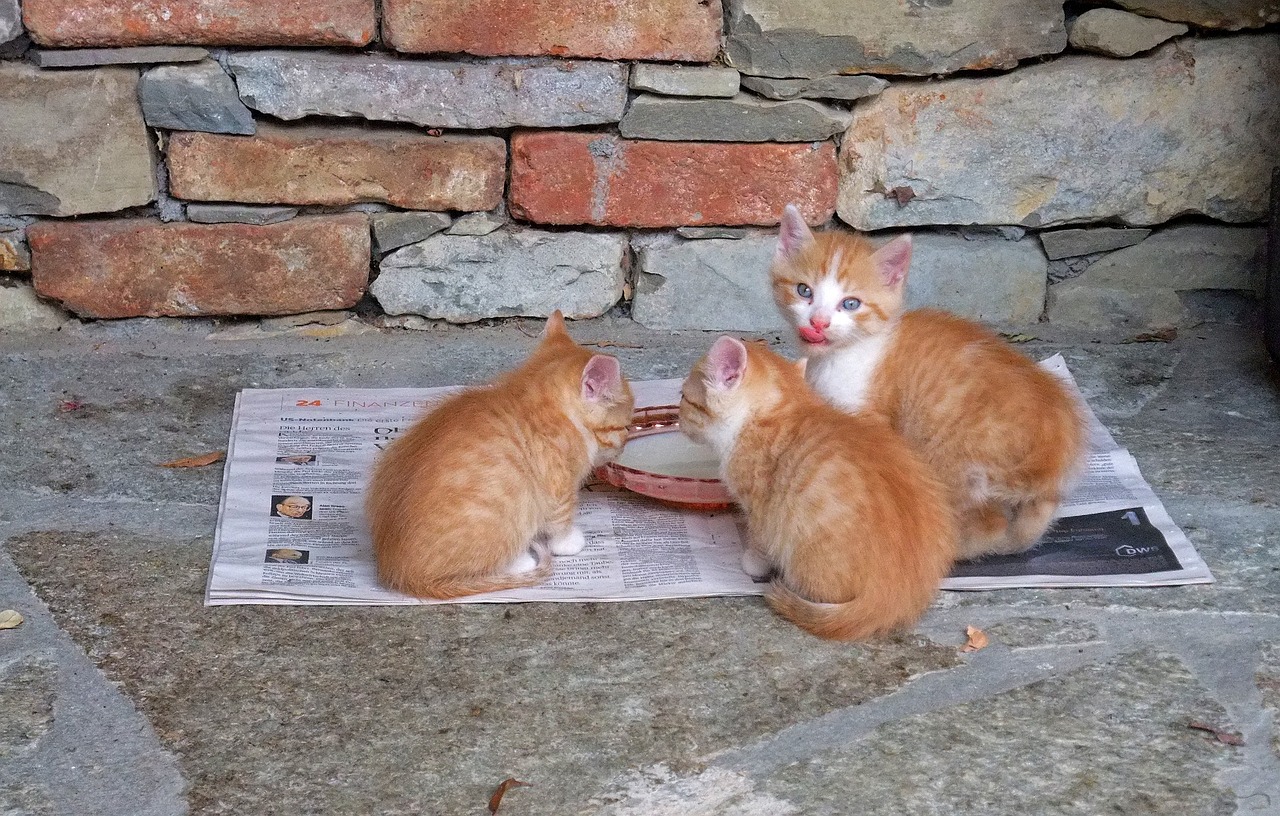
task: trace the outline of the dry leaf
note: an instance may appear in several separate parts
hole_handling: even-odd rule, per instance
[[[23,616],[15,610],[9,609],[0,612],[0,630],[16,628],[24,622]]]
[[[961,652],[972,652],[980,650],[989,645],[989,638],[983,630],[973,626],[968,626],[966,630],[967,642],[960,649]]]
[[[905,207],[910,201],[916,197],[915,191],[910,186],[898,186],[887,191],[886,196],[895,199],[899,208]]]
[[[1237,733],[1229,732],[1206,723],[1195,721],[1187,722],[1187,727],[1190,729],[1208,732],[1219,742],[1223,744],[1235,746],[1241,746],[1245,744],[1242,736]]]
[[[1023,343],[1039,339],[1037,336],[1020,333],[1014,334],[1001,334],[1009,343]]]
[[[193,468],[202,467],[222,460],[225,455],[225,451],[217,451],[206,454],[179,459],[160,464],[161,467],[172,468]]]
[[[442,135],[443,131],[438,128],[429,128],[426,132],[428,136],[437,137]]]
[[[1173,327],[1167,327],[1150,332],[1141,333],[1131,338],[1121,341],[1124,343],[1147,343],[1156,342],[1167,343],[1177,339],[1177,329]]]
[[[65,413],[79,410],[83,408],[85,404],[82,401],[74,400],[63,400],[59,402],[59,411]]]
[[[488,805],[489,812],[495,815],[499,807],[504,796],[509,789],[516,787],[525,787],[532,786],[532,784],[511,778],[507,778],[501,782],[490,799]]]

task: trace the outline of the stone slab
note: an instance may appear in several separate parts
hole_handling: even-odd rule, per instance
[[[151,147],[136,92],[138,71],[123,67],[47,72],[26,64],[0,62],[0,174],[0,214],[37,214],[65,216],[114,211],[149,203],[157,196]]]
[[[1177,292],[1193,290],[1243,290],[1254,294],[1262,290],[1264,229],[1207,225],[1185,225],[1162,229],[1135,246],[1112,252],[1086,269],[1081,275],[1050,286],[1048,316],[1052,323],[1090,328],[1123,330],[1185,325],[1189,316]]]
[[[626,67],[618,63],[498,61],[471,63],[409,60],[386,56],[347,54],[302,50],[229,54],[227,65],[235,77],[243,100],[253,109],[287,120],[318,115],[413,123],[425,127],[476,129],[516,127],[560,127],[617,122],[623,114],[627,92]]]
[[[778,100],[788,100],[801,98],[824,99],[835,99],[849,101],[877,95],[889,85],[887,80],[872,76],[861,75],[857,76],[830,76],[813,79],[783,79],[749,76],[742,78],[742,87],[768,98]]]
[[[139,96],[146,122],[150,127],[171,130],[251,135],[256,131],[252,114],[241,101],[233,80],[216,61],[207,60],[194,65],[164,66],[151,69],[142,75],[139,86]]]
[[[0,281],[0,329],[6,330],[29,331],[56,329],[64,324],[70,319],[70,315],[49,301],[39,298],[31,285],[25,283],[12,285]],[[4,748],[0,745],[0,756]]]
[[[538,223],[585,224],[642,227],[735,225],[769,225],[778,223],[786,203],[796,203],[810,224],[824,223],[831,215],[836,177],[835,150],[831,142],[788,144],[695,143],[627,140],[607,134],[524,131],[512,136],[512,165],[509,203],[513,216]]]
[[[1044,310],[1047,281],[1047,259],[1034,239],[1009,240],[997,235],[917,232],[913,234],[913,254],[906,285],[906,303],[909,308],[930,307],[940,308],[985,323],[1001,325],[1035,324]]]
[[[447,213],[425,212],[390,212],[372,216],[371,221],[375,251],[383,253],[423,240],[449,227],[453,220]]]
[[[1067,44],[1062,4],[1056,0],[991,0],[981,3],[924,2],[886,3],[875,0],[824,0],[804,3],[787,0],[728,0],[728,34],[725,44],[726,63],[746,74],[784,78],[814,78],[826,75],[860,73],[929,75],[968,70],[1014,67],[1020,59],[1060,52]]]
[[[1099,8],[1086,11],[1068,25],[1069,44],[1080,49],[1117,57],[1128,57],[1151,49],[1171,38],[1184,34],[1189,30],[1187,26],[1146,17],[1115,9]]]
[[[682,66],[645,63],[638,63],[631,69],[630,84],[631,89],[670,96],[675,96],[731,98],[738,93],[740,85],[740,75],[735,69],[701,66]]]
[[[722,0],[522,0],[518,4],[503,0],[470,0],[464,4],[451,0],[385,0],[382,4],[383,40],[397,51],[427,53],[466,53],[484,56],[536,56],[581,57],[623,60],[660,60],[706,62],[715,58],[720,46]]]
[[[1150,225],[1193,212],[1232,222],[1259,221],[1266,212],[1268,178],[1276,155],[1280,155],[1280,114],[1274,77],[1280,74],[1280,39],[1269,35],[1241,35],[1236,37],[1170,42],[1148,56],[1122,60],[1082,55],[1024,67],[1013,74],[894,86],[857,106],[853,123],[841,144],[845,167],[838,210],[842,220],[862,230],[925,224],[1015,224],[1041,227],[1076,222],[1114,219],[1130,225]],[[903,204],[894,191],[911,193]]]
[[[89,6],[81,0],[23,0],[23,15],[32,37],[39,45],[55,47],[106,47],[152,45],[331,46],[363,46],[371,42],[375,33],[375,0],[291,0],[287,3],[262,3],[255,0],[188,0],[179,4],[164,0],[96,0]]]
[[[477,236],[488,235],[508,223],[508,219],[503,215],[486,212],[474,212],[459,217],[446,231],[448,235],[464,235]]]
[[[186,205],[185,210],[187,218],[191,221],[199,223],[239,223],[259,225],[273,224],[289,220],[297,216],[300,211],[295,207],[286,207],[252,206],[233,204],[211,204],[194,202]]]
[[[24,272],[30,270],[30,255],[23,230],[7,230],[0,224],[0,272]]]
[[[678,227],[675,232],[681,237],[692,240],[719,239],[736,240],[751,234],[751,230],[747,228],[721,227]]]
[[[21,9],[17,0],[0,0],[0,44],[7,44],[16,40],[25,34],[25,29],[22,23]]]
[[[621,134],[628,139],[653,139],[673,141],[782,142],[809,142],[825,140],[845,130],[851,119],[849,113],[806,100],[783,102],[764,101],[747,94],[739,94],[731,99],[678,99],[646,94],[634,99],[619,125]]]
[[[271,226],[175,223],[123,219],[87,222],[40,222],[27,231],[33,255],[32,274],[37,293],[58,300],[79,316],[95,318],[219,315],[272,315],[347,308],[357,303],[368,280],[370,243],[367,217],[359,213],[334,216],[310,216]]]
[[[26,56],[40,68],[73,68],[109,65],[197,62],[208,57],[208,50],[190,46],[139,46],[122,48],[54,49],[32,48]]]
[[[1139,243],[1151,234],[1151,229],[1124,229],[1100,227],[1094,228],[1065,229],[1041,232],[1038,236],[1049,260],[1080,256],[1123,248]]]
[[[410,129],[366,129],[350,126],[289,126],[261,124],[252,138],[188,132],[170,136],[168,154],[171,194],[181,199],[269,204],[338,205],[369,201],[422,210],[489,210],[501,202],[506,170],[506,144],[500,137],[453,135],[435,137]]]
[[[1150,17],[1158,17],[1167,20],[1193,24],[1198,27],[1233,30],[1256,28],[1280,22],[1280,3],[1275,0],[1191,0],[1117,0],[1117,4],[1126,9]]]
[[[547,317],[557,309],[573,319],[600,316],[622,298],[625,275],[623,264],[627,243],[624,235],[603,233],[558,233],[524,229],[502,231],[483,236],[438,235],[396,251],[382,260],[379,275],[369,290],[387,313],[393,315],[416,314],[457,324],[490,318],[520,316]]]

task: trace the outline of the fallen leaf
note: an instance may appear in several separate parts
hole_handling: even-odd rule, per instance
[[[511,778],[507,778],[501,782],[490,799],[488,805],[489,812],[495,815],[499,807],[504,796],[509,789],[516,787],[525,787],[532,786],[532,784]]]
[[[1167,343],[1177,339],[1177,329],[1173,327],[1167,327],[1150,332],[1141,333],[1123,341],[1123,343],[1147,343],[1156,342]]]
[[[217,451],[206,454],[179,459],[160,464],[161,467],[172,468],[193,468],[202,467],[222,460],[225,455],[225,451]]]
[[[623,343],[606,340],[603,341],[582,343],[582,345],[603,348],[610,347],[632,349],[640,349],[644,346]]]
[[[1008,334],[1002,334],[1002,335],[1008,342],[1015,343],[1023,343],[1039,339],[1037,336],[1022,333]]]
[[[899,208],[905,207],[910,201],[916,197],[915,191],[910,186],[901,186],[890,189],[885,193],[886,197],[895,199]]]
[[[1242,736],[1237,733],[1229,732],[1206,723],[1195,721],[1187,722],[1187,727],[1190,729],[1208,732],[1220,743],[1235,746],[1241,746],[1245,744]]]
[[[429,128],[426,132],[428,136],[437,137],[442,136],[442,130],[438,128]]]
[[[82,401],[71,399],[73,400],[63,400],[59,402],[59,411],[65,413],[76,411],[82,409],[85,405]]]
[[[974,652],[986,648],[989,644],[989,638],[983,630],[973,626],[968,626],[966,629],[967,642],[960,649],[961,652]]]
[[[23,616],[15,610],[9,609],[0,612],[0,630],[16,628],[24,622]]]

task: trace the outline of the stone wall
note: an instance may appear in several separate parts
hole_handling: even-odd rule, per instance
[[[764,281],[782,206],[794,201],[812,224],[917,235],[909,298],[1003,325],[1050,321],[1122,330],[1186,322],[1185,292],[1208,289],[1259,290],[1267,180],[1280,155],[1280,0],[1119,0],[1118,8],[1047,0],[521,0],[188,0],[0,0],[0,326],[46,326],[77,317],[284,315],[356,308],[385,326],[549,314],[592,317],[615,309],[652,328],[766,331],[778,326]]]

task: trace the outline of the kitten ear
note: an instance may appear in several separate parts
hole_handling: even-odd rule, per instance
[[[775,258],[780,259],[792,258],[814,241],[814,236],[795,204],[788,204],[784,209],[781,222]]]
[[[912,239],[910,233],[904,233],[890,241],[871,255],[871,260],[885,285],[895,287],[902,283],[906,276],[910,263],[912,252]]]
[[[584,368],[581,381],[581,391],[583,399],[590,402],[602,402],[609,398],[620,390],[622,382],[620,364],[616,358],[608,355],[593,355]]]
[[[708,353],[707,384],[714,389],[726,391],[735,389],[741,382],[747,363],[747,348],[741,341],[724,335],[715,342]]]
[[[556,335],[561,335],[568,336],[565,320],[561,311],[557,308],[548,319],[543,334],[544,337],[550,337]]]

